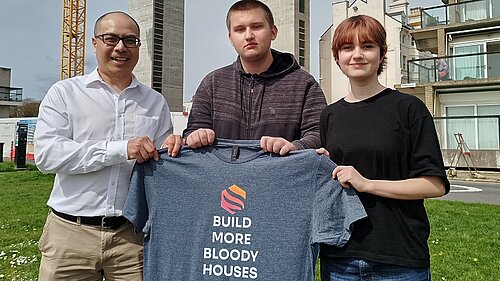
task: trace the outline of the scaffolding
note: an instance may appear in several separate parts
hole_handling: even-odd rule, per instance
[[[85,47],[86,11],[86,0],[63,0],[62,32],[61,70],[60,76],[61,80],[71,77],[84,74]]]

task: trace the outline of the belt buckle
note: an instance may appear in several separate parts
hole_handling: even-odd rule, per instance
[[[116,229],[120,227],[120,226],[124,224],[121,221],[117,220],[117,217],[108,217],[104,216],[101,220],[101,227],[106,228]]]
[[[106,219],[109,217],[103,216],[101,220],[101,227],[106,228],[112,228],[112,225],[108,225],[106,222]]]

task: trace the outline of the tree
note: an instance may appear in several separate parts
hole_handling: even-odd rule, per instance
[[[11,106],[9,115],[11,118],[16,117],[37,117],[39,109],[40,103],[41,102],[32,98],[26,98],[25,100],[24,98],[21,106]]]

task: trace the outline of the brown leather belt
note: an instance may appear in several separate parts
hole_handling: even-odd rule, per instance
[[[106,228],[116,229],[123,225],[129,221],[125,217],[121,216],[114,216],[110,217],[102,216],[94,216],[90,217],[69,215],[64,213],[61,213],[51,208],[52,213],[63,219],[73,222],[78,223],[85,225],[98,226]]]

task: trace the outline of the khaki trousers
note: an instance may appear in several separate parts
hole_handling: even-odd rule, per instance
[[[39,248],[42,255],[39,273],[39,281],[71,280],[80,281],[102,281],[104,276],[106,281],[128,281],[143,280],[143,233],[136,234],[132,224],[128,223],[117,229],[103,228],[99,226],[93,226],[83,225],[62,219],[51,212],[48,216],[43,232],[39,241]]]

